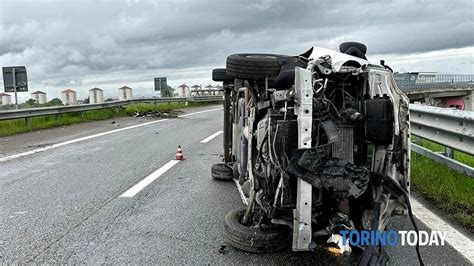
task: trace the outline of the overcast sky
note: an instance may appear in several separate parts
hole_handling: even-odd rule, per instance
[[[79,99],[87,98],[87,89],[98,87],[105,89],[105,97],[118,98],[117,88],[126,85],[133,87],[135,96],[153,96],[153,77],[167,76],[169,85],[176,86],[182,83],[208,85],[213,83],[210,76],[212,68],[225,66],[226,55],[239,52],[262,52],[294,55],[304,52],[313,45],[337,50],[339,42],[357,40],[368,45],[368,60],[376,62],[383,59],[397,71],[434,71],[438,72],[474,74],[474,1],[333,1],[256,1],[199,1],[195,0],[179,1],[151,1],[135,0],[123,1],[83,0],[61,1],[29,0],[0,0],[0,66],[25,65],[28,72],[30,91],[41,90],[48,92],[48,99],[60,96],[60,91],[69,88],[77,90]],[[29,97],[29,93],[21,93],[20,97],[23,101]]]

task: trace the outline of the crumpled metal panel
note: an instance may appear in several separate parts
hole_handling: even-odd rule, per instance
[[[302,149],[295,151],[291,159],[287,172],[291,175],[302,179],[319,189],[323,188],[336,194],[341,198],[346,198],[350,196],[357,198],[364,193],[368,185],[370,175],[370,171],[365,167],[361,166],[357,166],[344,159],[328,157],[328,149],[319,146],[318,148]]]

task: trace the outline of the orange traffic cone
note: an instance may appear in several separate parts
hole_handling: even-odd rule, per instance
[[[179,145],[176,153],[176,160],[184,160],[184,158],[182,150],[181,145]]]

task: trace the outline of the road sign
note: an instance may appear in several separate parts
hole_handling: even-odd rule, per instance
[[[28,90],[27,74],[25,66],[15,66],[13,67],[3,67],[3,76],[4,86],[5,92],[27,92]]]
[[[156,91],[166,91],[168,89],[167,86],[167,81],[166,77],[158,77],[154,79],[155,92]]]
[[[28,92],[28,85],[26,67],[24,66],[13,66],[11,67],[3,67],[3,72],[4,88],[5,92],[14,92],[15,98],[15,106],[18,110],[18,103],[17,92]]]

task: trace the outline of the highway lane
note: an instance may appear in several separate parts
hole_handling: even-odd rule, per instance
[[[348,262],[347,258],[328,253],[324,251],[297,253],[289,251],[277,254],[256,255],[243,253],[228,247],[225,255],[217,252],[223,242],[222,233],[222,218],[226,212],[241,205],[241,201],[232,182],[217,182],[210,178],[210,165],[219,161],[222,139],[220,135],[206,143],[201,141],[222,129],[222,111],[214,111],[165,121],[72,144],[1,163],[0,182],[1,205],[0,238],[0,262],[69,262],[92,263],[170,263],[203,264],[268,263],[278,264],[319,262],[330,264]],[[177,145],[183,145],[185,160],[177,164],[132,198],[123,198],[119,196],[151,173],[173,159]],[[425,260],[434,264],[470,264],[450,246],[422,248]],[[416,256],[412,247],[398,247],[390,250],[394,264],[415,264]],[[396,229],[412,229],[407,219],[392,225]]]

